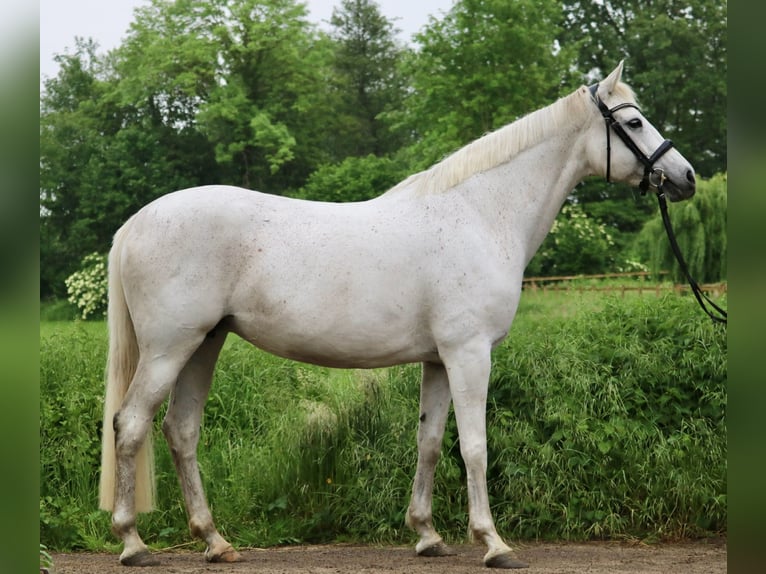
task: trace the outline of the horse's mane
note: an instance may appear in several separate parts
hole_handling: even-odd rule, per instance
[[[584,104],[590,100],[583,97],[588,88],[582,87],[574,92],[505,126],[487,134],[454,152],[427,170],[414,174],[391,189],[388,193],[393,193],[406,188],[418,195],[432,194],[447,190],[461,183],[474,174],[488,170],[507,162],[520,153],[549,137],[564,125],[574,123],[587,111]],[[622,98],[634,100],[633,92],[626,84],[618,83],[615,93]]]

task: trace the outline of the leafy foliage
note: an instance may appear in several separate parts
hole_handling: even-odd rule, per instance
[[[107,349],[106,332],[103,322],[77,322],[66,324],[69,328],[50,332],[50,337],[41,337],[40,454],[40,541],[51,549],[77,549],[103,547],[106,540],[101,529],[109,529],[109,518],[97,510],[98,472],[100,461],[100,419],[102,415],[102,401],[97,398],[103,394],[103,375]],[[44,323],[41,327],[41,335],[46,331]]]
[[[380,12],[378,4],[373,0],[342,0],[334,9],[330,23],[333,27],[332,36],[335,46],[332,68],[334,73],[331,85],[334,94],[337,98],[336,111],[340,116],[336,147],[341,156],[364,156],[370,154],[379,156],[396,151],[402,143],[401,138],[390,132],[383,120],[384,113],[401,108],[406,86],[403,76],[397,72],[405,51],[394,39],[395,27]]]
[[[412,88],[402,113],[392,114],[391,120],[397,128],[415,135],[416,139],[408,153],[417,154],[412,166],[418,170],[428,167],[448,153],[494,129],[498,128],[558,97],[568,85],[568,62],[565,51],[556,52],[553,40],[558,36],[560,11],[556,2],[524,0],[513,2],[502,0],[464,0],[455,4],[442,20],[431,19],[428,26],[415,37],[421,47],[405,64],[405,72],[409,74]]]
[[[127,99],[151,100],[160,110],[167,125],[193,131],[203,137],[214,156],[219,171],[217,182],[280,192],[313,169],[318,156],[314,149],[323,147],[317,138],[322,133],[312,126],[320,117],[321,72],[328,65],[328,45],[316,35],[307,21],[305,5],[294,0],[240,0],[233,2],[191,0],[187,2],[168,3],[157,0],[138,10],[128,38],[116,54],[119,83]]]
[[[605,225],[614,241],[614,252],[621,257],[631,258],[630,248],[636,234],[641,230],[643,226],[656,212],[656,204],[651,197],[643,196],[637,188],[632,188],[626,184],[614,182],[608,182],[595,176],[587,179],[575,188],[566,203],[577,203],[588,216]]]
[[[298,196],[306,199],[337,202],[360,201],[372,198],[379,195],[392,187],[403,178],[403,169],[389,158],[380,158],[373,155],[364,157],[350,157],[337,165],[326,165],[314,172],[310,177]]]
[[[660,299],[606,300],[601,308],[549,323],[536,337],[525,330],[511,334],[512,353],[497,353],[489,398],[497,408],[490,412],[490,433],[491,476],[500,492],[517,491],[505,515],[497,520],[520,537],[613,537],[628,533],[641,537],[687,536],[726,527],[726,332],[694,311],[692,299],[671,296]]]
[[[88,254],[83,260],[81,269],[68,277],[65,281],[69,298],[69,302],[77,306],[80,311],[82,320],[92,317],[105,317],[108,299],[107,292],[107,256],[97,253]]]
[[[642,270],[640,264],[620,258],[620,253],[615,250],[615,243],[606,225],[587,215],[581,206],[576,204],[565,204],[538,252],[528,265],[524,273],[528,276],[554,276],[580,274],[594,274],[612,272],[624,272]]]
[[[52,557],[48,551],[46,546],[40,543],[40,566],[41,574],[45,574],[54,567],[54,562]]]
[[[697,192],[693,200],[677,204],[671,204],[668,210],[672,227],[691,275],[700,283],[714,282],[726,279],[727,273],[727,174],[718,174],[710,179],[698,181]],[[674,281],[682,283],[686,280],[672,251],[662,222],[661,215],[657,214],[652,220],[648,221],[636,239],[635,250],[640,258],[649,262],[650,268],[654,274],[662,270],[669,271]]]

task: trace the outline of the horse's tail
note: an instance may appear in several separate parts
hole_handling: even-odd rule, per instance
[[[129,226],[130,220],[116,233],[108,261],[108,309],[107,318],[109,334],[109,347],[106,371],[106,387],[102,436],[102,453],[99,492],[99,505],[101,509],[112,511],[114,506],[116,458],[115,445],[114,416],[119,410],[136,371],[139,357],[139,351],[134,326],[127,305],[121,279],[121,259],[125,235]],[[153,509],[155,496],[154,463],[151,429],[144,444],[138,452],[136,460],[135,506],[136,512],[148,512]]]

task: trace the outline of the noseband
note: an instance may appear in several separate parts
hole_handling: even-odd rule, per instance
[[[605,121],[607,144],[606,180],[610,182],[611,170],[611,131],[613,130],[633,154],[644,166],[644,176],[639,185],[642,192],[646,192],[650,185],[660,188],[665,178],[664,173],[661,169],[653,167],[655,162],[663,155],[673,147],[672,141],[667,139],[648,157],[636,144],[613,115],[615,111],[625,108],[631,107],[641,111],[637,105],[628,102],[617,105],[610,109],[606,106],[597,93],[599,84],[595,84],[589,87],[592,98],[597,105]]]

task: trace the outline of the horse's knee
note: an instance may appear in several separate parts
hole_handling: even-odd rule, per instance
[[[172,443],[178,442],[177,434],[177,424],[173,420],[169,412],[163,420],[161,428],[164,436],[170,445],[174,444]]]
[[[440,457],[442,442],[441,436],[424,435],[420,440],[418,444],[419,450],[419,454],[424,460],[424,462],[435,465],[438,461]]]
[[[464,441],[461,435],[460,448],[461,456],[468,472],[473,469],[477,470],[486,468],[487,452],[485,443],[477,441],[467,440]]]

